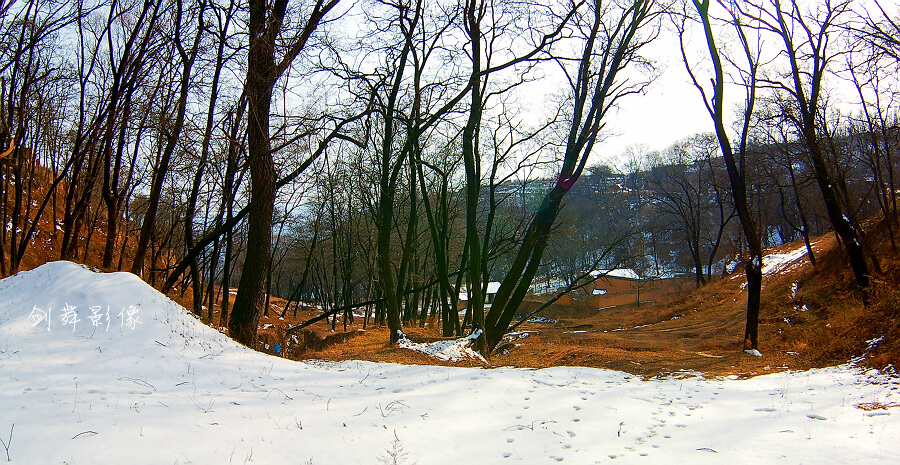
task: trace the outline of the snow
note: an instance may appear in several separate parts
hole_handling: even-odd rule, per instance
[[[495,295],[499,290],[501,283],[499,282],[490,281],[488,283],[485,295]],[[459,294],[459,300],[464,301],[468,301],[468,292],[465,287],[461,287]]]
[[[805,245],[794,250],[784,253],[769,254],[764,256],[762,262],[762,273],[767,276],[790,270],[797,266],[797,262],[802,258],[806,256],[807,252]]]
[[[481,333],[478,331],[470,335],[462,338],[450,340],[443,340],[430,343],[415,343],[404,337],[398,341],[398,347],[405,349],[421,352],[439,359],[449,361],[460,361],[470,359],[475,359],[487,363],[485,359],[479,354],[473,350],[471,346]]]
[[[764,276],[769,276],[793,270],[802,264],[800,260],[807,256],[807,250],[804,244],[796,249],[783,253],[773,253],[762,256],[761,270]],[[740,262],[735,261],[731,269],[732,271],[737,268]],[[734,275],[731,279],[735,279],[743,275]]]
[[[402,365],[353,361],[337,363],[298,363],[251,351],[195,320],[188,312],[128,273],[99,274],[67,262],[54,262],[0,281],[0,431],[13,464],[62,463],[72,464],[253,463],[373,464],[401,447],[409,464],[510,463],[617,463],[658,464],[683,463],[893,463],[900,454],[900,409],[862,410],[855,405],[896,405],[900,400],[900,380],[847,365],[802,372],[783,372],[746,379],[660,378],[645,380],[619,371],[565,366],[538,370],[505,368],[485,369]],[[62,326],[59,310],[69,305],[77,312],[76,325]],[[34,324],[33,309],[51,313],[51,319]],[[102,310],[101,326],[93,327],[91,305]],[[140,322],[131,329],[124,319],[133,308]]]
[[[632,269],[614,269],[610,270],[596,270],[591,272],[591,274],[594,278],[603,277],[614,277],[630,279],[635,280],[641,280],[640,276]]]

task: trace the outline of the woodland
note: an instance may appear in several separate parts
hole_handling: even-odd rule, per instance
[[[423,0],[93,0],[0,0],[0,261],[0,276],[9,276],[53,259],[92,263],[107,271],[129,271],[163,292],[186,294],[194,314],[248,347],[257,347],[260,318],[270,312],[270,298],[283,298],[282,314],[313,304],[322,318],[353,322],[355,310],[365,309],[365,324],[387,326],[390,344],[404,339],[406,329],[427,323],[439,327],[443,338],[472,336],[476,350],[488,357],[523,316],[521,303],[543,285],[553,300],[585,286],[606,270],[630,268],[642,279],[687,278],[698,289],[739,268],[746,274],[746,309],[742,350],[757,351],[764,249],[801,239],[814,266],[814,237],[833,233],[853,282],[853,296],[869,307],[880,297],[870,289],[885,276],[875,239],[897,252],[900,179],[900,82],[900,12],[893,1],[676,0],[471,0],[427,2]],[[661,150],[632,146],[615,165],[600,157],[617,110],[643,98],[662,72],[647,49],[660,39],[678,42],[680,71],[695,87],[695,103],[708,111],[707,129]],[[488,283],[500,284],[488,303]]]

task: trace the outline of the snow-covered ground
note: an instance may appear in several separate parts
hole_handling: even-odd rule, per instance
[[[793,250],[783,253],[778,253],[768,254],[763,257],[763,263],[762,270],[763,274],[767,276],[789,270],[795,268],[800,265],[799,260],[807,256],[807,249],[804,245]]]
[[[899,381],[846,366],[805,372],[784,372],[746,380],[686,378],[642,380],[626,373],[590,368],[512,369],[476,369],[349,362],[339,363],[297,363],[250,351],[194,320],[186,311],[128,273],[98,274],[68,262],[58,262],[0,281],[0,434],[13,464],[173,464],[364,464],[391,463],[388,450],[401,450],[397,463],[439,464],[570,463],[702,464],[781,463],[895,463],[900,454],[900,409],[864,411],[855,406],[862,403],[892,404],[900,401]],[[62,318],[66,304],[75,309]]]

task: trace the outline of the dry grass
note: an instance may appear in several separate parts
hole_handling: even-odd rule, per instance
[[[900,407],[900,403],[890,403],[873,402],[869,403],[865,403],[855,404],[855,407],[862,410],[867,411],[886,410],[890,408],[895,408]]]
[[[741,352],[746,300],[743,275],[730,276],[667,301],[638,307],[626,306],[602,311],[588,318],[561,319],[554,324],[527,323],[519,328],[526,336],[502,345],[488,358],[489,365],[540,368],[555,366],[585,366],[617,369],[644,376],[679,375],[695,372],[711,376],[736,375],[745,377],[788,369],[799,370],[839,364],[868,352],[867,340],[884,335],[884,340],[868,354],[865,364],[880,368],[896,362],[898,325],[896,318],[900,291],[896,291],[897,276],[883,277],[875,286],[876,303],[869,309],[864,308],[850,273],[832,236],[824,236],[816,246],[819,262],[815,268],[804,260],[790,271],[764,278],[759,330],[761,358]],[[377,327],[361,331],[358,323],[349,327],[352,334],[332,330],[323,321],[308,328],[314,335],[297,344],[287,343],[290,358],[326,360],[361,360],[402,363],[452,365],[419,353],[389,346],[387,328]],[[427,326],[404,328],[411,340],[420,342],[440,339],[439,327]],[[481,366],[481,361],[451,363],[457,366]],[[791,286],[799,282],[800,295],[791,297]],[[311,346],[308,341],[328,341],[320,348]],[[896,270],[891,261],[882,260],[886,270]],[[800,243],[780,247],[781,251],[797,249]]]
[[[101,266],[107,237],[106,230],[106,210],[101,201],[99,193],[95,193],[88,207],[82,232],[78,239],[79,245],[77,255],[72,260],[106,271],[121,271],[118,266],[118,257],[123,245],[125,251],[121,270],[129,270],[137,243],[136,236],[139,226],[121,219],[119,229],[113,266],[106,269]],[[34,235],[19,266],[18,271],[28,271],[50,261],[59,260],[63,235],[62,223],[65,213],[65,201],[67,185],[61,183],[55,189],[56,199],[50,200],[41,215]],[[35,216],[38,207],[48,193],[53,180],[53,174],[47,169],[37,165],[35,179],[26,179],[26,191],[25,206],[29,221]],[[8,201],[4,206],[10,216],[13,209],[14,199],[10,194]],[[6,250],[10,250],[9,235],[5,243],[0,245]],[[127,237],[128,242],[124,242],[129,233],[134,233],[135,237]],[[84,247],[85,241],[89,238],[88,247]],[[30,194],[31,203],[27,201]]]

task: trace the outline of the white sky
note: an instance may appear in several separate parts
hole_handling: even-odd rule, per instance
[[[606,132],[604,142],[595,146],[589,164],[602,163],[623,169],[629,157],[624,153],[631,148],[639,147],[648,150],[661,150],[678,141],[698,133],[713,131],[713,125],[697,89],[693,86],[683,64],[677,35],[668,19],[663,18],[663,27],[658,38],[644,47],[642,55],[653,61],[659,75],[644,94],[627,96],[620,100],[618,110],[609,114],[605,120]],[[687,37],[692,66],[702,65],[705,58],[705,43],[695,41],[690,43],[692,33],[689,29]],[[540,96],[534,98],[535,103],[543,101],[554,91],[559,89],[563,84],[555,85],[544,82],[529,88],[528,92],[534,92]],[[726,88],[727,109],[736,108],[736,103],[743,98],[742,89],[734,86]],[[547,81],[552,83],[554,78],[548,76]],[[541,108],[532,108],[532,111],[540,112]]]
[[[676,36],[670,32],[663,31],[659,39],[648,46],[647,54],[656,61],[662,72],[644,95],[629,96],[623,103],[618,112],[609,119],[608,128],[617,133],[596,149],[595,160],[617,165],[624,161],[620,156],[628,147],[643,145],[652,150],[663,149],[675,142],[700,132],[708,132],[713,130],[712,122],[704,107],[700,94],[690,81],[681,59]]]

